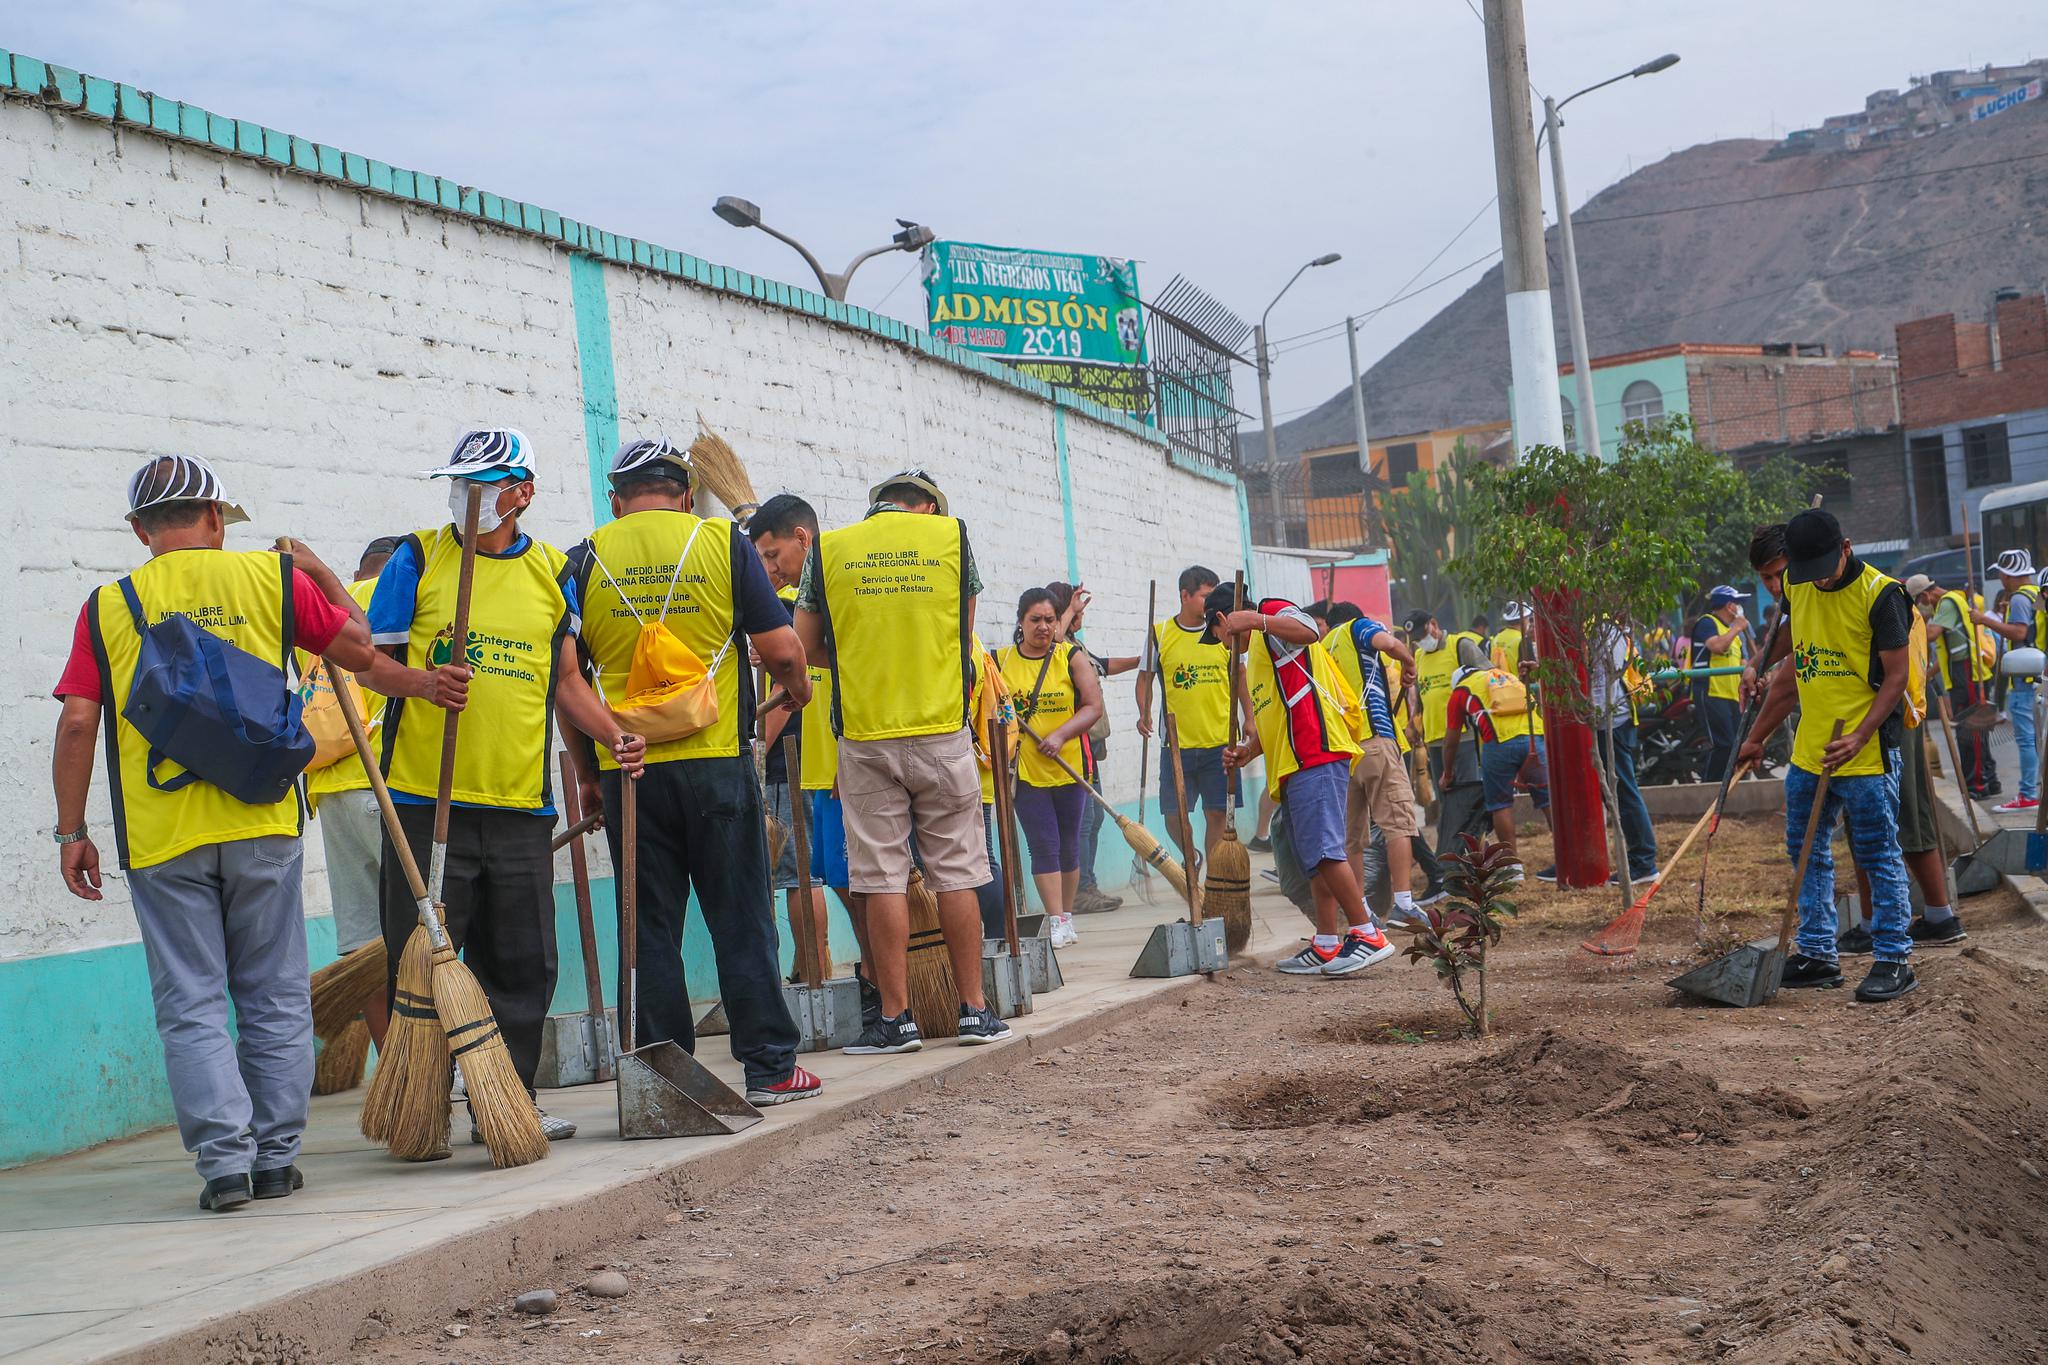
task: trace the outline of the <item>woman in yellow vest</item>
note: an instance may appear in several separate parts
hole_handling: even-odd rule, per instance
[[[1832,513],[1810,508],[1787,523],[1787,605],[1792,667],[1777,669],[1751,734],[1768,736],[1797,705],[1800,716],[1785,782],[1787,849],[1793,859],[1799,858],[1822,772],[1830,774],[1809,863],[1803,871],[1797,950],[1784,965],[1783,985],[1788,988],[1825,987],[1840,984],[1832,840],[1837,815],[1845,820],[1856,865],[1870,880],[1874,966],[1855,993],[1859,1002],[1888,1002],[1913,990],[1911,911],[1898,827],[1900,747],[1906,737],[1902,706],[1910,676],[1911,605],[1899,584],[1857,557]],[[1738,761],[1760,759],[1762,742],[1754,737],[1743,744]]]
[[[301,863],[301,807],[295,785],[274,801],[250,803],[161,757],[126,713],[145,646],[144,631],[182,620],[237,651],[253,676],[260,664],[275,669],[275,702],[282,708],[290,686],[284,667],[294,647],[322,656],[385,691],[460,710],[467,694],[467,671],[406,669],[374,651],[359,607],[333,572],[296,542],[289,556],[224,550],[226,525],[249,519],[228,497],[214,469],[196,456],[164,456],[149,461],[129,479],[127,520],[151,557],[122,581],[96,590],[79,612],[69,659],[54,692],[63,705],[53,745],[54,829],[65,887],[82,900],[103,899],[99,853],[84,824],[95,747],[103,730],[116,846],[148,965],[168,1089],[183,1146],[196,1157],[203,1211],[226,1211],[258,1198],[288,1197],[304,1183],[297,1166],[314,1069]]]
[[[373,639],[405,660],[437,665],[449,660],[463,551],[460,529],[472,485],[482,487],[466,658],[474,675],[455,758],[450,827],[443,882],[446,927],[487,995],[516,1069],[531,1091],[557,971],[551,838],[555,814],[551,777],[554,718],[601,742],[617,761],[637,770],[645,745],[624,731],[580,673],[572,633],[580,613],[563,552],[523,533],[519,521],[535,495],[532,445],[515,429],[466,432],[446,464],[428,475],[447,480],[450,521],[406,536],[381,571],[368,613]],[[437,715],[395,697],[385,707],[383,755],[388,785],[418,866],[428,867],[444,730]],[[417,910],[396,858],[385,857],[381,917],[394,975]],[[543,1114],[543,1130],[551,1140],[574,1136],[574,1123]]]
[[[1016,643],[997,652],[998,668],[1011,693],[1016,713],[1040,738],[1024,737],[1017,760],[1016,815],[1025,835],[1034,883],[1044,910],[1052,917],[1053,946],[1066,946],[1077,940],[1071,913],[1080,875],[1082,814],[1088,798],[1080,785],[1053,760],[1056,755],[1077,773],[1083,768],[1082,739],[1103,710],[1097,671],[1076,646],[1054,640],[1060,617],[1050,591],[1034,587],[1019,597]]]

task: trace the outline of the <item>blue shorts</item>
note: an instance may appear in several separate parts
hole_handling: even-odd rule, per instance
[[[817,883],[843,891],[850,882],[842,803],[830,790],[816,790],[804,793],[809,803],[810,824],[808,828],[811,878]]]
[[[1286,833],[1304,872],[1312,875],[1322,863],[1347,861],[1346,820],[1350,781],[1350,766],[1339,760],[1298,771],[1289,777],[1281,789],[1280,804],[1286,816]]]
[[[1242,804],[1240,773],[1233,771],[1226,775],[1222,757],[1223,747],[1210,748],[1183,748],[1180,752],[1182,773],[1185,782],[1189,812],[1196,809],[1223,810],[1229,800]],[[1158,773],[1161,811],[1177,811],[1172,765],[1169,754],[1162,742]]]
[[[1542,737],[1524,735],[1482,746],[1481,762],[1485,807],[1490,812],[1510,808],[1514,803],[1516,778],[1533,745],[1540,771],[1545,755]],[[1538,809],[1548,808],[1547,782],[1540,779],[1530,793]]]
[[[795,850],[795,842],[790,801],[790,789],[785,782],[763,784],[764,805],[768,816],[780,825],[785,833],[779,854],[771,861],[771,888],[776,891],[795,890],[798,884]]]

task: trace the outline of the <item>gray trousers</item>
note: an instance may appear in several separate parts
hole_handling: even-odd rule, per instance
[[[297,837],[274,835],[205,846],[127,876],[146,955],[168,1082],[183,1143],[204,1179],[287,1166],[297,1158],[307,1118],[314,1066],[307,951],[301,887],[302,844]],[[233,1001],[236,1033],[229,1036],[229,1000]]]

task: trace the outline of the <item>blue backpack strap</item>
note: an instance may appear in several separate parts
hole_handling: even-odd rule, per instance
[[[280,565],[282,596],[281,619],[281,669],[289,679],[293,674],[295,665],[294,641],[296,637],[294,575],[292,555],[280,552],[277,557]]]
[[[132,576],[125,576],[117,582],[130,612],[138,635],[145,634],[147,629],[145,617],[140,603],[132,582]]]
[[[148,784],[152,789],[163,792],[175,792],[197,780],[197,775],[188,770],[166,781],[159,780],[156,770],[166,757],[152,745],[146,754],[145,773]],[[130,576],[124,576],[118,583],[138,635],[146,637],[148,628],[145,616]]]

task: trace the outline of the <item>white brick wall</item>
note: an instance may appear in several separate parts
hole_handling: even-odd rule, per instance
[[[0,665],[11,704],[0,717],[0,814],[10,835],[0,856],[0,958],[76,949],[134,938],[119,883],[100,906],[64,894],[49,839],[48,744],[57,708],[49,697],[85,593],[135,566],[142,552],[120,517],[124,478],[149,454],[182,449],[210,458],[255,518],[229,544],[252,549],[285,532],[303,538],[345,571],[367,539],[437,521],[442,497],[417,474],[442,461],[457,431],[482,421],[520,426],[532,437],[543,463],[531,531],[566,545],[589,529],[581,382],[566,249],[527,234],[15,100],[0,100],[0,291],[0,429],[11,486],[0,564],[15,646]],[[643,270],[606,266],[622,432],[691,435],[698,407],[734,442],[764,495],[786,488],[809,496],[829,524],[858,515],[874,478],[911,462],[931,468],[969,522],[986,586],[980,633],[1006,643],[1017,592],[1067,572],[1051,404],[870,334]],[[1239,559],[1232,489],[1170,469],[1159,447],[1071,412],[1066,416],[1082,574],[1097,596],[1089,637],[1103,652],[1134,652],[1142,633],[1145,584],[1199,558],[1227,575]],[[1131,685],[1125,677],[1110,684],[1121,757],[1110,768],[1113,796],[1136,796]],[[309,842],[308,913],[325,913],[317,837]],[[102,771],[88,816],[114,857]]]

